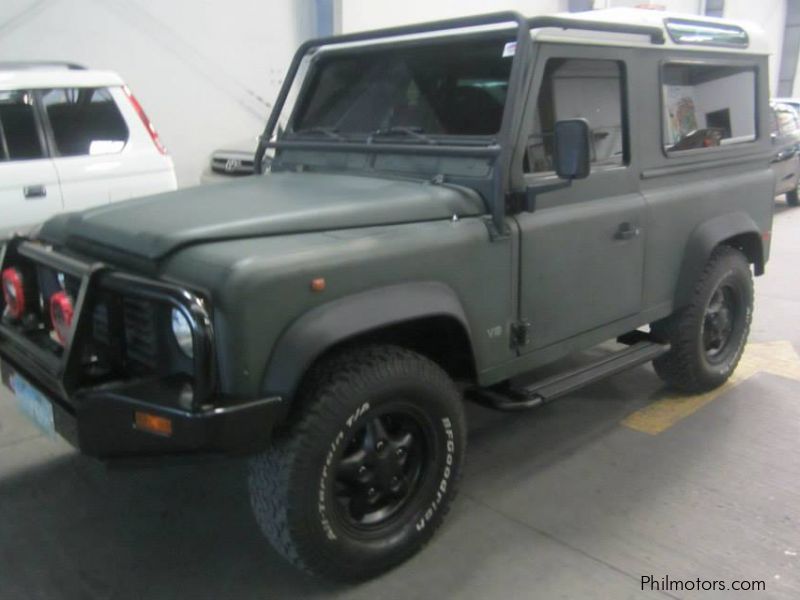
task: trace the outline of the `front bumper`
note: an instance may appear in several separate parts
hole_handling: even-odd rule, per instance
[[[67,274],[80,280],[69,341],[60,353],[54,353],[34,342],[22,327],[9,324],[0,315],[0,365],[3,383],[10,387],[11,376],[16,372],[43,397],[41,404],[52,404],[55,430],[84,454],[103,458],[199,452],[239,453],[257,450],[265,445],[274,426],[283,413],[283,404],[278,397],[245,400],[219,395],[215,379],[214,336],[206,304],[195,294],[177,285],[121,273],[101,263],[88,263],[19,237],[0,247],[0,268],[29,261]],[[190,371],[163,372],[156,369],[146,374],[96,377],[87,376],[85,361],[90,352],[84,352],[91,338],[93,305],[100,289],[114,290],[180,308],[192,317],[194,357]],[[169,432],[161,436],[136,427],[136,413],[169,420]]]
[[[34,385],[52,405],[56,432],[83,454],[99,458],[109,458],[196,453],[214,453],[237,454],[254,452],[264,448],[269,440],[269,434],[281,415],[282,403],[279,396],[218,406],[211,405],[200,411],[188,411],[155,403],[151,400],[180,395],[182,386],[177,382],[163,381],[159,382],[145,381],[100,387],[83,391],[66,401],[39,387],[29,372],[10,362],[0,345],[0,377],[4,386],[9,389],[12,376],[17,373]],[[172,425],[172,435],[164,436],[136,429],[134,416],[137,411],[169,419]]]

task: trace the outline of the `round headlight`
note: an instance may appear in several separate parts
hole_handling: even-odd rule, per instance
[[[171,314],[171,321],[172,331],[178,346],[187,357],[193,358],[193,340],[192,327],[189,318],[184,312],[174,307]]]

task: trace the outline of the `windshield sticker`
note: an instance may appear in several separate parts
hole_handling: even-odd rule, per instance
[[[514,56],[515,54],[517,43],[516,41],[512,42],[509,42],[505,44],[502,55],[503,58],[510,57]]]

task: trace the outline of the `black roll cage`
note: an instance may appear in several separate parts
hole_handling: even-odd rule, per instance
[[[318,150],[342,152],[363,151],[374,153],[405,153],[494,158],[495,162],[492,174],[492,194],[491,207],[493,227],[499,232],[504,231],[505,202],[498,200],[506,196],[508,183],[506,176],[513,149],[514,136],[520,117],[525,82],[533,59],[531,30],[545,28],[573,29],[648,36],[652,44],[665,44],[665,34],[661,27],[592,21],[553,16],[525,17],[514,10],[493,13],[314,39],[303,42],[295,53],[256,149],[254,167],[256,174],[263,173],[263,159],[267,148],[283,149]],[[406,144],[372,144],[365,142],[334,142],[290,140],[271,141],[278,122],[303,60],[309,52],[322,47],[439,31],[494,25],[503,23],[516,23],[516,49],[513,59],[506,103],[496,143],[481,146]]]

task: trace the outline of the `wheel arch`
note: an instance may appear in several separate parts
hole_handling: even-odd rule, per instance
[[[362,339],[395,343],[415,331],[436,334],[452,335],[456,344],[466,344],[467,364],[461,366],[475,374],[475,364],[469,324],[463,306],[454,291],[447,285],[437,282],[411,282],[378,288],[343,297],[315,307],[295,320],[280,336],[271,353],[262,381],[262,393],[277,394],[291,401],[305,373],[323,355],[347,343]],[[426,352],[426,346],[415,348],[413,343],[400,343],[424,354],[441,364],[447,357],[436,352]]]
[[[755,275],[764,274],[765,262],[764,244],[760,230],[753,219],[744,212],[735,212],[712,218],[699,225],[692,233],[687,245],[679,276],[675,299],[675,308],[683,307],[689,300],[695,284],[715,248],[721,245],[728,245],[741,251],[753,266]]]

